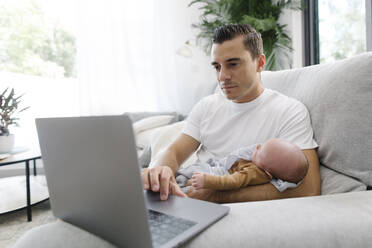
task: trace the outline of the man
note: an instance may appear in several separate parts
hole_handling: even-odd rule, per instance
[[[231,202],[264,200],[316,195],[320,195],[320,186],[319,163],[316,151],[317,145],[313,139],[313,133],[308,112],[304,105],[298,101],[271,90],[263,87],[260,74],[264,67],[265,61],[261,36],[258,32],[248,25],[230,24],[217,28],[214,33],[212,50],[211,54],[212,64],[216,71],[218,81],[223,94],[215,94],[202,99],[193,109],[189,115],[183,132],[169,147],[156,162],[154,167],[143,170],[142,177],[145,189],[160,192],[160,198],[165,201],[169,194],[185,196],[177,185],[174,177],[179,167],[192,153],[196,151],[199,162],[204,162],[213,157],[221,158],[241,147],[263,142],[271,138],[280,138],[299,146],[306,156],[309,166],[308,172],[301,184],[297,187],[280,192],[270,183],[229,191],[198,190],[192,189],[186,193],[190,197],[217,202]]]

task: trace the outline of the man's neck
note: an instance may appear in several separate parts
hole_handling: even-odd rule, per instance
[[[256,99],[264,92],[264,88],[261,82],[259,82],[257,87],[251,92],[250,96],[243,100],[241,99],[231,100],[235,103],[244,103],[252,101]]]

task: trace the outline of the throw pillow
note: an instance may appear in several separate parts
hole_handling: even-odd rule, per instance
[[[156,161],[158,157],[181,133],[184,127],[185,123],[185,121],[180,121],[182,122],[177,122],[173,124],[165,126],[158,128],[152,133],[151,144],[151,161],[150,166]],[[196,157],[195,153],[189,157],[182,165],[182,167],[185,167],[196,161]]]
[[[154,116],[145,118],[135,122],[133,124],[134,133],[137,134],[144,131],[161,126],[167,125],[167,124],[171,123],[175,116],[169,115],[157,115],[159,116]]]

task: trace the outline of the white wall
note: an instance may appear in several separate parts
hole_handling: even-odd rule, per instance
[[[292,46],[294,50],[293,53],[293,59],[292,68],[298,68],[303,67],[303,49],[302,26],[302,13],[301,11],[297,11],[285,9],[282,15],[278,21],[282,24],[286,24],[287,26],[288,35],[292,38]]]
[[[44,117],[75,116],[79,115],[78,98],[78,91],[76,79],[53,79],[1,71],[0,74],[0,90],[10,87],[15,89],[16,95],[24,94],[19,108],[30,106],[29,109],[19,114],[19,127],[14,126],[10,127],[10,132],[15,134],[15,147],[28,148],[34,150],[39,150],[39,146],[35,123],[34,119]],[[26,172],[24,163],[0,167],[0,178],[3,177],[22,175]],[[40,159],[37,162],[38,172],[42,172]]]
[[[175,110],[181,113],[186,114],[190,111],[192,106],[202,97],[211,93],[217,82],[212,66],[210,64],[210,56],[205,54],[200,48],[195,46],[195,38],[198,31],[190,25],[199,22],[199,17],[201,13],[197,6],[188,7],[190,1],[186,0],[163,0],[157,2],[155,6],[155,31],[158,32],[162,31],[162,36],[157,36],[158,40],[155,40],[155,61],[154,65],[156,68],[156,92],[160,110]],[[186,41],[190,41],[190,45],[185,44]]]

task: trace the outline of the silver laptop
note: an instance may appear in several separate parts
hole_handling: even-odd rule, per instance
[[[52,211],[56,217],[88,231],[120,247],[175,247],[183,243],[228,213],[229,207],[193,199],[172,196],[166,201],[161,201],[158,193],[143,191],[132,125],[128,115],[115,116],[52,118],[37,119],[36,122],[40,145],[50,196]]]

